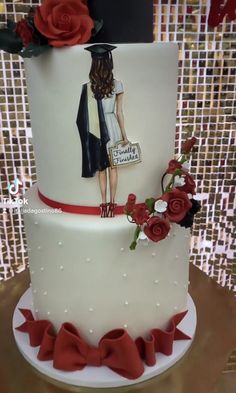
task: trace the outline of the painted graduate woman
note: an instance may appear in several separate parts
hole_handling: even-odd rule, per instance
[[[112,168],[110,164],[109,153],[109,148],[113,146],[118,142],[125,144],[129,143],[125,132],[123,111],[122,106],[124,92],[122,82],[115,79],[113,75],[113,61],[111,51],[117,47],[110,45],[104,44],[102,45],[93,45],[84,49],[91,51],[92,59],[92,63],[89,75],[89,82],[83,85],[81,95],[77,121],[82,147],[82,177],[88,178],[93,177],[98,174],[102,202],[100,206],[102,217],[114,217],[116,204],[115,202],[118,179],[118,173],[117,168]],[[108,188],[109,183],[109,200],[107,200]]]

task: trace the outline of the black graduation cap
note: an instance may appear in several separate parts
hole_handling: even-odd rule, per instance
[[[85,48],[85,50],[89,51],[91,54],[92,58],[97,58],[99,59],[109,57],[113,56],[111,54],[111,53],[113,50],[117,48],[117,47],[112,45],[106,44],[95,44]]]

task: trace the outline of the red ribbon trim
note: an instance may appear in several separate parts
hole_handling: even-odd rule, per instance
[[[50,207],[56,209],[61,209],[63,212],[76,214],[93,215],[101,215],[101,211],[100,207],[94,206],[90,206],[76,205],[66,204],[59,202],[50,199],[44,195],[38,190],[38,193],[40,200]],[[115,207],[115,215],[119,215],[124,214],[124,210],[125,206],[119,205]]]
[[[25,322],[15,329],[29,335],[30,345],[34,347],[40,346],[37,358],[42,361],[53,360],[53,367],[65,371],[69,371],[82,370],[86,365],[98,367],[103,365],[108,367],[118,374],[128,379],[135,379],[141,376],[144,371],[143,359],[148,366],[152,366],[156,364],[156,358],[155,353],[160,352],[166,355],[171,355],[173,348],[173,344],[174,340],[190,339],[191,338],[179,330],[177,326],[185,316],[187,311],[174,315],[171,320],[168,328],[166,331],[158,329],[151,330],[150,335],[147,339],[139,337],[135,342],[124,329],[116,329],[111,331],[102,337],[97,348],[89,345],[81,336],[79,331],[70,323],[63,323],[57,335],[55,332],[52,323],[47,320],[35,320],[31,311],[27,309],[19,309],[25,318]]]

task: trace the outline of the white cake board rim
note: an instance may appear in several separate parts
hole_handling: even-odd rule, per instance
[[[23,308],[30,309],[34,315],[32,307],[33,301],[31,288],[28,288],[19,301],[14,311],[13,318],[13,332],[15,340],[19,350],[25,359],[37,370],[48,377],[63,383],[78,387],[99,388],[110,388],[134,385],[143,382],[156,376],[162,373],[174,365],[177,361],[181,359],[190,347],[193,341],[196,329],[197,321],[197,317],[196,308],[190,295],[188,293],[187,307],[188,313],[177,327],[192,338],[189,340],[182,340],[174,341],[173,346],[173,353],[169,357],[161,353],[156,354],[157,361],[155,366],[151,367],[145,366],[145,370],[142,376],[134,380],[129,380],[120,376],[105,366],[99,367],[95,367],[87,366],[82,370],[70,372],[66,372],[55,369],[52,365],[52,361],[39,361],[37,358],[39,347],[30,347],[28,334],[17,331],[15,328],[23,323],[25,320],[22,314],[20,313],[19,308]]]

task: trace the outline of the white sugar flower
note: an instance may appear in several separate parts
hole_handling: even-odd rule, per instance
[[[180,187],[185,185],[185,179],[181,176],[177,176],[179,175],[175,176],[174,181],[174,186],[176,187]]]
[[[139,234],[137,241],[137,242],[143,246],[147,246],[149,242],[149,239],[143,231],[142,230]]]
[[[182,169],[187,172],[190,170],[190,162],[189,161],[185,161],[182,165]]]
[[[161,200],[158,200],[156,201],[154,206],[154,210],[159,213],[164,213],[167,209],[168,204],[167,202],[160,199]]]

